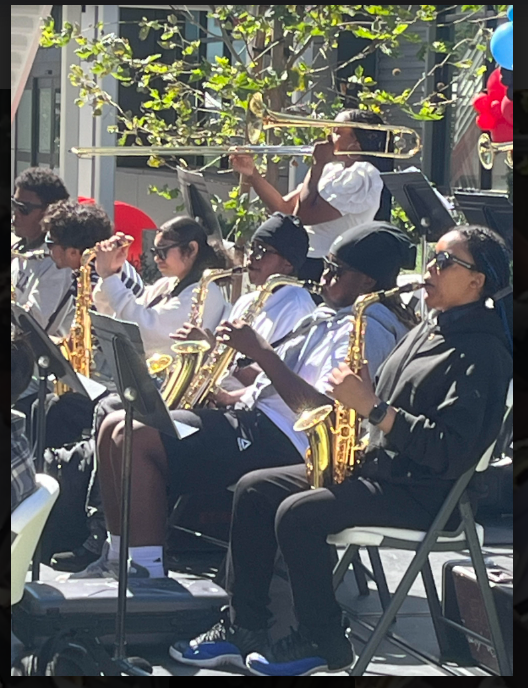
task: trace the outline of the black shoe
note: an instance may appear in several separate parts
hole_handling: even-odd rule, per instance
[[[172,658],[184,664],[210,668],[225,665],[233,665],[246,669],[244,659],[248,653],[256,651],[267,653],[268,643],[266,630],[254,631],[231,625],[228,620],[222,620],[213,626],[210,630],[190,641],[177,641],[169,648],[169,653]]]
[[[94,553],[82,546],[75,550],[53,554],[49,565],[56,570],[70,572],[78,572],[84,570],[88,565],[97,560],[100,556],[100,554]]]
[[[254,652],[249,654],[246,659],[246,665],[254,675],[265,676],[307,676],[317,672],[340,672],[349,668],[354,663],[354,651],[352,645],[344,634],[327,638],[324,642],[316,643],[298,631],[292,631],[289,635],[275,643],[269,650],[267,654]]]

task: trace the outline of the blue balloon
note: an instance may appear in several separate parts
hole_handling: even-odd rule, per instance
[[[498,27],[494,32],[491,39],[490,48],[495,61],[502,67],[509,70],[513,70],[513,25],[511,21]]]
[[[513,21],[513,5],[510,5],[507,11],[507,16],[510,21]]]

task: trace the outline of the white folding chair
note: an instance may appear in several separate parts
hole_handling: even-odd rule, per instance
[[[33,556],[49,514],[59,494],[59,484],[53,477],[43,474],[36,474],[37,490],[21,502],[14,510],[11,515],[11,605],[16,604],[22,598],[26,576]]]
[[[457,625],[459,629],[495,651],[501,676],[511,675],[511,667],[505,647],[481,549],[485,530],[475,522],[466,489],[474,473],[486,470],[494,453],[496,440],[484,453],[477,465],[466,472],[456,482],[427,532],[401,528],[366,526],[348,528],[327,538],[329,544],[346,548],[333,573],[334,590],[339,586],[351,562],[357,562],[359,547],[368,548],[374,570],[372,577],[378,586],[383,613],[351,673],[354,677],[363,675],[375,652],[387,633],[416,578],[421,572],[434,627],[441,650],[449,645],[446,634],[446,620],[443,615],[429,560],[429,552],[469,550],[488,620],[491,638],[485,638]],[[414,551],[415,555],[392,597],[389,593],[378,552],[379,547]],[[449,518],[458,505],[461,517],[461,524],[457,531],[450,533],[443,530]],[[513,404],[513,381],[508,392],[505,419]]]

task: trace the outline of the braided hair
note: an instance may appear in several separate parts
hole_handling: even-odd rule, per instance
[[[482,300],[491,299],[502,321],[511,348],[513,351],[513,296],[510,277],[510,257],[504,241],[498,234],[486,227],[475,225],[463,225],[456,228],[460,235],[464,237],[467,243],[467,247],[479,272],[483,273],[486,278],[482,294]]]

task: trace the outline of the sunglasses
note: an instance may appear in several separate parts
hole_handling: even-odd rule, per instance
[[[47,232],[44,238],[44,242],[47,246],[51,246],[56,244],[56,243],[51,237],[50,232]]]
[[[11,199],[11,207],[12,211],[17,211],[21,214],[25,216],[29,215],[33,210],[39,209],[43,209],[47,206],[40,204],[36,204],[28,202],[19,201],[12,196]]]
[[[438,253],[432,253],[429,258],[427,265],[429,267],[436,267],[439,272],[454,264],[459,265],[473,271],[478,271],[476,266],[457,257],[447,251],[442,251]]]
[[[340,278],[344,272],[349,272],[353,269],[344,265],[340,265],[332,261],[325,257],[323,257],[324,271],[328,273],[333,277]]]
[[[161,247],[154,246],[150,248],[150,252],[155,256],[157,256],[160,260],[165,261],[167,257],[168,252],[173,248],[177,247],[182,245],[179,243],[174,243],[169,245]]]
[[[257,261],[263,258],[265,254],[275,255],[279,255],[278,252],[270,248],[264,246],[260,244],[251,244],[247,250],[248,254],[253,256]]]

